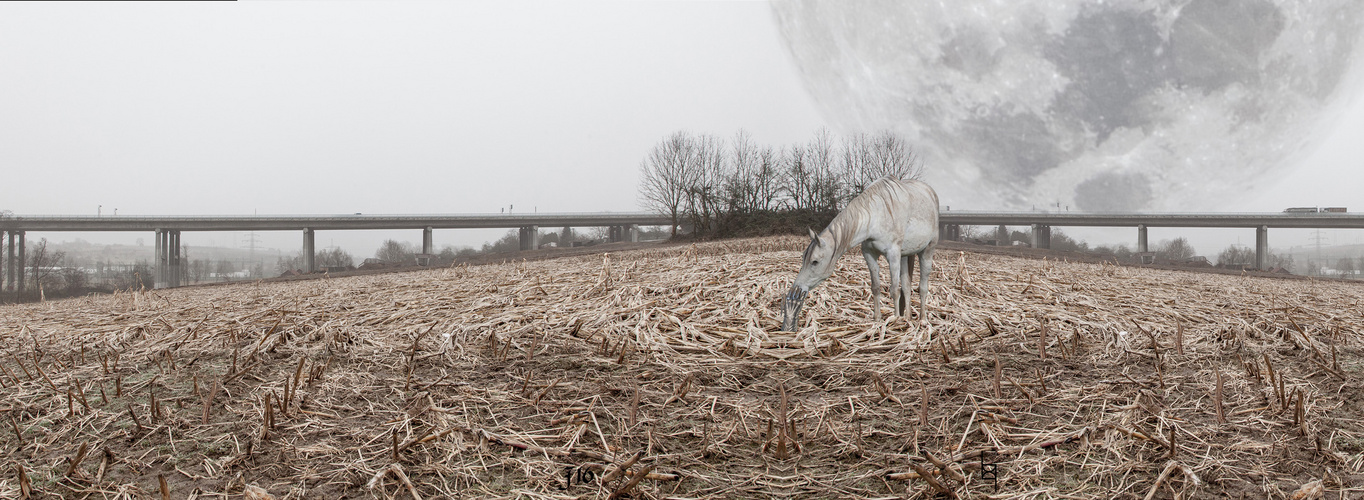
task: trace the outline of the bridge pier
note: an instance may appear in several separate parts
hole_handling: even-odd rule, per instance
[[[416,255],[417,266],[430,266],[433,256],[433,228],[429,226],[423,228],[422,243],[422,251]]]
[[[1137,242],[1137,253],[1146,253],[1149,251],[1148,246],[1148,235],[1147,226],[1143,224],[1139,224],[1137,227],[1138,231]]]
[[[1269,248],[1267,234],[1268,226],[1263,225],[1256,228],[1256,252],[1255,261],[1256,269],[1263,271],[1267,270]]]
[[[9,231],[5,233],[0,233],[0,237],[8,236],[7,252],[4,256],[5,263],[3,276],[0,276],[0,290],[13,293],[15,277],[15,231]],[[5,250],[1,247],[0,250]]]
[[[939,237],[940,241],[960,241],[961,237],[960,230],[960,225],[954,224],[940,224],[940,235]]]
[[[1009,235],[1006,225],[999,225],[996,232],[996,245],[1001,247],[1006,246],[1010,246]]]
[[[1051,230],[1049,225],[1037,224],[1032,224],[1032,232],[1031,241],[1033,248],[1049,249],[1050,247]]]
[[[519,250],[533,250],[538,248],[538,226],[524,226],[520,228],[519,237]]]
[[[181,246],[181,232],[177,230],[167,231],[168,255],[168,287],[180,287],[183,283],[182,277]]]
[[[25,231],[8,231],[9,236],[7,262],[4,279],[4,290],[12,293],[16,302],[24,287],[25,253]],[[16,244],[18,248],[16,257]]]
[[[18,264],[12,268],[17,276],[17,282],[16,297],[23,292],[25,287],[26,247],[26,235],[24,231],[17,231],[18,241],[17,247],[18,253]],[[12,233],[11,240],[13,240],[15,233]]]
[[[155,253],[155,265],[153,275],[153,289],[159,289],[166,288],[167,274],[168,265],[167,262],[167,256],[166,231],[162,229],[154,229]]]
[[[639,236],[639,231],[637,226],[633,224],[628,224],[623,226],[624,234],[623,234],[625,241],[632,242],[638,242]]]
[[[304,273],[312,273],[316,271],[315,246],[315,231],[311,228],[305,228],[303,231],[303,248],[302,253],[303,255]]]
[[[156,266],[154,270],[154,289],[167,288],[182,286],[183,282],[182,262],[180,248],[180,231],[176,230],[156,229],[155,234]]]

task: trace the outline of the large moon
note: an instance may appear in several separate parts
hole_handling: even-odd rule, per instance
[[[773,4],[775,18],[806,85],[827,118],[842,128],[853,130],[891,129],[906,135],[925,163],[928,180],[942,193],[943,202],[967,208],[1064,209],[1093,211],[1218,210],[1246,193],[1274,185],[1334,122],[1359,91],[1361,25],[1364,3],[1357,0],[996,0],[844,2],[840,1],[779,1]]]

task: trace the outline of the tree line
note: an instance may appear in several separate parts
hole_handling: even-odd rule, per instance
[[[116,265],[100,261],[88,268],[72,265],[65,251],[50,249],[47,238],[42,238],[35,242],[28,242],[25,246],[23,262],[16,262],[14,290],[2,280],[9,275],[8,259],[0,259],[0,283],[4,283],[3,291],[0,295],[0,302],[22,302],[84,295],[88,293],[110,293],[116,290],[131,290],[154,287],[152,265],[144,261],[129,265]],[[22,288],[18,288],[19,274],[23,275]]]
[[[689,228],[693,237],[701,238],[758,235],[805,231],[805,227],[824,227],[847,202],[875,180],[886,176],[903,179],[918,178],[922,173],[922,165],[902,137],[888,130],[872,134],[860,133],[839,137],[822,128],[806,143],[777,146],[756,143],[744,129],[728,138],[678,131],[660,140],[641,161],[639,195],[643,205],[671,218],[670,235],[676,238],[679,228]]]

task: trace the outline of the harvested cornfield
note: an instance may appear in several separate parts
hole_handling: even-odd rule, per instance
[[[837,275],[809,295],[800,332],[778,333],[780,306],[805,241],[798,238],[771,238],[632,251],[600,256],[355,277],[154,291],[0,308],[0,497],[135,498],[404,498],[469,497],[536,498],[970,497],[983,498],[1352,498],[1364,497],[1363,287],[1348,284],[1185,273],[944,251],[937,255],[927,321],[871,321],[867,273],[859,256],[846,256]]]

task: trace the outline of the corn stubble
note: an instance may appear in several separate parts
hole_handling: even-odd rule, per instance
[[[0,452],[0,497],[115,495],[125,498],[182,498],[196,491],[254,498],[499,496],[616,498],[719,497],[978,497],[998,491],[1012,498],[1258,496],[1307,491],[1354,498],[1364,493],[1364,390],[1360,389],[1363,287],[1350,284],[1199,274],[938,250],[926,319],[870,321],[868,277],[859,255],[846,257],[834,277],[809,295],[798,332],[780,332],[780,304],[798,264],[802,238],[781,237],[673,246],[592,256],[342,278],[145,291],[0,308]],[[982,478],[983,463],[997,471],[997,482]]]

